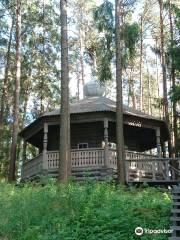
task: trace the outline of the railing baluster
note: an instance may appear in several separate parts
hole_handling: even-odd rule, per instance
[[[169,161],[166,161],[165,165],[166,167],[166,180],[169,180]]]

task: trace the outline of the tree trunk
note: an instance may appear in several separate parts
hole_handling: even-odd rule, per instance
[[[10,159],[9,172],[9,176],[8,178],[9,182],[15,181],[16,177],[15,178],[16,166],[16,160],[17,140],[18,133],[19,115],[19,104],[20,90],[20,86],[21,66],[21,0],[17,0],[16,3],[16,49],[16,71],[15,88],[14,97],[13,116],[13,126],[12,139],[11,152]]]
[[[59,172],[59,181],[63,182],[67,182],[68,176],[71,171],[70,170],[71,165],[70,158],[70,124],[69,103],[69,78],[68,57],[68,46],[67,25],[67,1],[65,0],[61,0],[60,2],[61,18],[60,16],[61,24],[61,105],[60,126],[60,151]]]
[[[166,69],[165,57],[164,46],[164,34],[163,17],[163,4],[162,0],[158,0],[159,4],[160,20],[160,32],[161,50],[161,63],[162,67],[163,83],[163,94],[164,116],[164,120],[165,120],[168,127],[170,130],[170,122],[168,108],[168,103],[167,90],[167,86]],[[171,158],[172,154],[171,137],[170,137],[168,141],[168,145],[169,155]]]
[[[131,98],[132,102],[132,108],[135,109],[136,109],[136,99],[134,85],[134,80],[132,74],[133,70],[131,68],[130,72],[129,81],[129,94]]]
[[[7,51],[6,58],[6,62],[5,73],[3,85],[1,100],[0,117],[0,153],[2,150],[3,133],[3,124],[4,118],[5,104],[7,96],[8,78],[9,71],[10,65],[10,51],[12,43],[12,36],[14,24],[14,17],[12,20],[12,24],[11,26],[9,39]]]
[[[122,8],[121,4],[122,4],[121,0],[115,0],[115,31],[116,37],[115,35],[116,41],[116,93],[116,129],[117,149],[117,168],[118,182],[122,184],[125,184],[125,163],[124,144],[123,123],[123,107],[122,86],[122,49],[123,45],[122,43],[122,39],[120,35],[120,30],[122,26]]]
[[[143,18],[141,14],[140,23],[140,70],[139,68],[140,72],[140,109],[142,112],[143,108],[143,87],[142,72],[142,68],[143,52]]]
[[[77,97],[77,100],[81,99],[80,98],[80,75],[79,70],[78,63],[76,63],[76,70],[77,84],[77,95],[76,93]]]
[[[26,126],[26,119],[27,111],[28,103],[30,92],[31,78],[32,74],[32,70],[30,67],[29,72],[29,73],[27,77],[27,82],[28,80],[27,84],[24,94],[24,102],[23,111],[22,124],[22,128],[25,128]],[[24,161],[26,158],[26,151],[27,143],[24,139],[24,141],[21,141],[19,145],[19,155],[21,152],[21,156]]]
[[[80,44],[80,58],[81,72],[81,78],[82,84],[84,87],[84,68],[83,53],[83,40],[81,34],[82,36],[81,31],[82,30],[79,30],[79,34],[80,40],[79,38]]]
[[[149,70],[148,63],[146,55],[145,54],[146,67],[147,71],[148,83],[148,114],[151,115],[152,113],[152,107],[151,104],[152,106],[151,101],[151,78]]]
[[[44,76],[42,72],[42,70],[40,75],[41,77],[41,82],[40,87],[41,85],[40,90],[40,109],[39,116],[42,116],[44,113],[44,106],[43,102],[44,98]]]
[[[40,70],[41,83],[40,90],[40,114],[38,115],[42,116],[44,114],[45,110],[44,103],[43,104],[44,98],[44,87],[45,83],[44,85],[45,80],[44,76],[45,72],[44,74],[44,70],[42,67]],[[42,60],[44,65],[45,63],[45,1],[43,0],[42,5],[43,5],[42,8],[43,8],[42,10],[43,20],[42,18],[43,24],[43,43],[42,41],[43,47],[42,45],[43,49],[43,53]]]
[[[160,98],[160,92],[159,81],[159,77],[158,62],[158,56],[156,53],[156,78],[157,90],[157,94],[159,100]],[[160,105],[159,107],[159,112],[160,120],[162,118],[161,107]],[[156,43],[156,49],[158,49],[158,41],[157,36],[155,41]]]
[[[177,139],[178,135],[177,130],[177,119],[176,102],[174,102],[172,103],[173,121],[173,137],[174,153],[174,157],[177,156],[178,153],[177,148]],[[169,19],[170,29],[171,45],[171,49],[173,49],[174,45],[174,41],[173,24],[172,18],[171,5],[171,0],[169,0]],[[175,87],[176,83],[176,77],[175,73],[174,60],[172,56],[171,61],[171,75],[172,87]]]

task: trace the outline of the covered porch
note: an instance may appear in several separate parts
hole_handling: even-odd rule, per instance
[[[125,151],[126,167],[126,182],[161,182],[165,181],[176,180],[178,175],[178,171],[172,167],[172,161],[178,161],[180,165],[180,159],[163,158],[159,158],[151,155],[129,151]],[[110,149],[106,150],[102,148],[93,148],[89,149],[71,149],[71,160],[72,174],[75,178],[80,172],[84,172],[84,176],[82,174],[81,178],[86,175],[91,174],[96,178],[97,171],[102,172],[98,176],[98,180],[105,180],[106,178],[116,176],[117,164],[116,154],[116,150]],[[59,159],[59,151],[47,151],[46,154],[41,153],[36,157],[30,160],[24,162],[22,168],[22,180],[32,179],[35,177],[39,177],[42,175],[47,175],[57,177],[58,173]]]

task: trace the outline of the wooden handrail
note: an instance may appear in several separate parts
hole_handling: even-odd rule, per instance
[[[81,149],[71,149],[70,152],[77,151],[87,151],[100,150],[104,150],[104,148],[85,148]]]
[[[31,159],[26,159],[25,163],[24,161],[23,164],[24,165],[28,163],[31,162],[44,154],[41,153],[39,154],[33,158]]]
[[[170,164],[171,165],[169,165],[172,170],[173,168],[173,172],[174,170],[180,177],[180,170],[179,170],[175,168]]]
[[[125,153],[135,154],[145,156],[154,157],[158,157],[158,155],[146,154],[147,153],[138,152],[134,151],[136,152],[133,151],[125,150]],[[116,151],[116,150],[115,149],[115,151]]]
[[[160,162],[169,161],[180,161],[180,158],[162,158],[156,157],[158,158],[151,158],[147,159],[149,158],[145,159],[126,159],[126,161],[131,161],[129,162],[133,161],[131,162],[139,161],[137,162],[142,161],[156,161]]]

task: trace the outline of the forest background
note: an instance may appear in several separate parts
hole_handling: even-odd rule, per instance
[[[19,101],[19,120],[15,131],[19,131],[45,112],[60,107],[60,98],[61,94],[60,83],[61,62],[60,27],[60,11],[59,0],[21,0],[21,34],[19,39],[17,35],[17,10],[16,1],[1,0],[0,5],[0,130],[0,178],[7,179],[11,153],[11,149],[13,130],[14,108],[14,93],[19,89],[20,96]],[[147,0],[123,1],[121,36],[123,40],[122,61],[123,101],[126,105],[163,119],[168,123],[171,134],[171,156],[179,156],[180,152],[180,27],[180,5],[177,1]],[[82,90],[85,83],[92,78],[106,86],[106,96],[114,100],[116,91],[115,76],[115,9],[113,1],[77,0],[68,1],[68,30],[69,52],[70,88],[70,102],[83,98]],[[17,67],[15,62],[17,45],[21,37],[21,64],[20,89],[16,84]],[[18,170],[23,156],[23,142],[18,137],[16,156]],[[36,156],[36,149],[28,145],[28,157]]]

